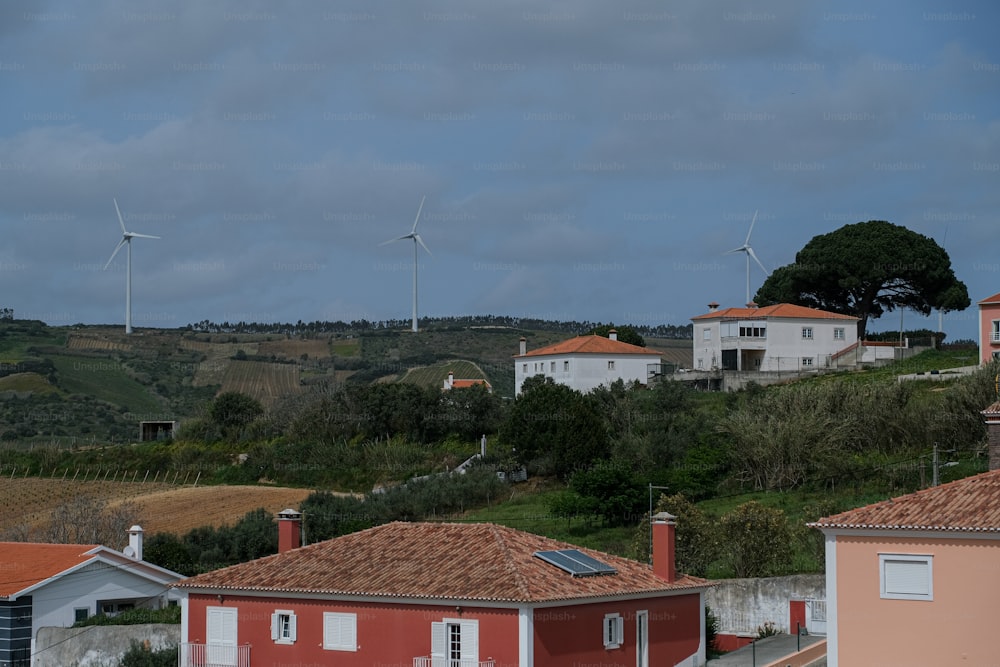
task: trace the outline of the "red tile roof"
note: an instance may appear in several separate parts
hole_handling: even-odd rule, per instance
[[[1000,470],[994,470],[945,484],[820,519],[808,525],[819,528],[909,530],[953,532],[960,531],[987,532],[1000,532]]]
[[[857,317],[791,304],[783,303],[768,306],[753,308],[740,308],[734,307],[716,311],[693,317],[692,320],[724,319],[753,319],[776,318],[813,319],[837,319],[858,321]]]
[[[451,388],[466,388],[478,385],[483,385],[488,388],[492,387],[486,379],[453,379],[451,383]]]
[[[564,341],[533,350],[529,350],[523,355],[515,355],[515,358],[549,355],[576,354],[623,354],[657,356],[662,356],[660,351],[631,344],[597,335],[583,335]]]
[[[1000,292],[994,295],[982,300],[977,302],[977,304],[991,304],[1000,303]]]
[[[94,551],[102,548],[98,545],[48,544],[36,543],[0,542],[0,598],[7,598],[44,581],[95,558]]]
[[[197,589],[255,591],[420,599],[472,600],[525,603],[597,597],[609,597],[693,589],[711,585],[703,579],[682,575],[671,584],[655,575],[650,566],[632,560],[587,549],[580,550],[615,567],[618,574],[574,578],[566,572],[533,556],[534,552],[578,547],[537,535],[494,524],[420,523],[395,522],[183,580],[176,586],[193,591]]]

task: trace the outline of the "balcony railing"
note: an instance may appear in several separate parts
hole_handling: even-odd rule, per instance
[[[990,337],[992,343],[1000,343],[1000,331],[995,331],[991,332]]]
[[[181,643],[178,653],[178,667],[250,667],[250,645],[235,646],[211,644]]]
[[[477,661],[469,659],[447,659],[443,657],[437,657],[423,656],[414,658],[413,667],[495,667],[495,662],[491,657],[484,661]]]

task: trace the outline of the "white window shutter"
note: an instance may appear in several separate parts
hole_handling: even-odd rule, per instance
[[[341,644],[339,619],[335,616],[331,614],[325,614],[324,621],[324,646],[327,648],[337,647]]]
[[[888,560],[884,564],[885,592],[891,594],[926,595],[930,594],[929,586],[928,565],[926,561]]]
[[[606,616],[603,620],[602,628],[603,634],[603,643],[605,648],[609,648],[611,645],[611,633],[610,626],[614,619]]]
[[[290,641],[295,642],[297,638],[297,616],[293,613],[289,615],[289,637]]]
[[[271,615],[271,639],[276,640],[280,638],[279,633],[280,633],[279,622],[279,616],[276,612]]]
[[[478,631],[478,621],[472,621],[470,622],[463,622],[460,624],[461,630],[461,656],[463,663],[470,661],[475,664],[479,662]]]
[[[624,644],[624,618],[619,615],[616,619],[615,639],[615,643],[620,646]]]
[[[357,651],[357,617],[353,615],[350,617],[344,617],[341,622],[341,641],[346,650]]]
[[[431,661],[433,667],[444,667],[446,663],[445,659],[446,655],[446,646],[445,623],[441,622],[432,622],[431,625]]]

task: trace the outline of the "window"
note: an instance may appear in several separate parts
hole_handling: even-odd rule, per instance
[[[615,368],[615,361],[613,360],[608,360],[607,365],[608,370],[614,370]]]
[[[87,620],[89,617],[89,608],[74,608],[74,622],[79,622]]]
[[[565,372],[569,372],[569,368],[570,362],[567,360],[563,362],[563,371]]]
[[[619,648],[624,642],[624,620],[619,613],[613,614],[606,614],[603,623],[603,641],[605,649],[612,649]]]
[[[551,362],[550,363],[550,372],[554,373],[556,370],[556,363],[557,362],[553,361]]]
[[[293,644],[296,640],[296,617],[293,611],[286,610],[277,610],[271,617],[271,639],[279,644]]]
[[[838,327],[833,329],[833,336],[834,340],[845,340],[845,329],[841,327]]]
[[[523,372],[526,373],[528,372],[528,365],[529,364],[525,363],[523,365]]]
[[[703,331],[703,340],[708,341],[712,339],[711,333],[711,329],[709,328],[704,328]]]
[[[994,320],[990,323],[992,324],[991,334],[991,338],[990,342],[995,343],[1000,342],[1000,320]]]
[[[442,622],[431,622],[431,664],[436,665],[462,666],[479,664],[478,628],[478,620],[470,620],[450,619],[446,618]]]
[[[879,554],[880,580],[880,597],[884,599],[922,600],[933,601],[932,555],[911,555]]]
[[[802,339],[813,339],[813,327],[803,327],[801,331],[802,331]]]
[[[803,357],[801,361],[802,363],[802,367],[812,367],[813,365],[813,359],[810,357]]]
[[[324,634],[323,639],[323,646],[324,650],[357,651],[357,645],[356,639],[357,635],[357,619],[356,614],[346,613],[324,612],[323,619]]]

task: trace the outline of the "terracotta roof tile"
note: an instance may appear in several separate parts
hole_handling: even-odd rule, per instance
[[[490,383],[484,379],[453,379],[451,386],[454,388],[466,388],[478,385],[483,385],[488,388],[491,387]]]
[[[982,300],[977,302],[977,304],[991,304],[1000,303],[1000,293],[996,293],[998,294],[993,295]]]
[[[728,308],[693,317],[692,320],[722,319],[756,319],[771,318],[818,319],[837,319],[858,321],[857,317],[785,303],[768,306],[753,308]]]
[[[524,355],[515,355],[515,358],[548,355],[575,354],[628,354],[654,356],[660,356],[661,352],[652,349],[631,344],[597,335],[584,335],[537,349],[527,351]]]
[[[656,576],[649,565],[588,549],[579,549],[617,568],[617,574],[576,578],[532,555],[537,551],[580,547],[495,524],[419,523],[395,522],[183,580],[176,585],[185,589],[219,589],[378,597],[496,601],[523,603],[672,591],[709,586],[705,580],[682,575],[672,584]]]
[[[96,557],[93,552],[99,545],[52,544],[11,542],[0,542],[0,598],[7,598]]]
[[[808,525],[819,528],[879,529],[895,530],[1000,532],[1000,470],[994,470],[945,484],[820,519]]]

